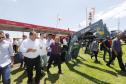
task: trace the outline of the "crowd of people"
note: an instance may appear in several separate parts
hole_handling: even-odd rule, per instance
[[[100,50],[104,52],[103,55],[103,59],[106,63],[106,65],[110,67],[110,64],[114,64],[115,57],[116,58],[117,58],[119,65],[119,66],[121,70],[122,71],[126,72],[126,68],[124,62],[123,64],[122,56],[123,54],[121,42],[121,37],[119,33],[115,38],[111,39],[108,35],[104,40],[99,41],[97,37],[92,43],[91,45],[91,49],[90,47],[92,54],[93,52],[93,56],[95,56],[95,62],[98,63],[99,63],[98,58],[97,60],[98,54],[98,53]],[[106,59],[106,56],[107,52],[109,56],[109,60]],[[100,49],[99,47],[100,45]],[[92,56],[91,57],[92,59]]]
[[[49,75],[51,73],[50,70],[52,63],[54,66],[58,66],[58,70],[57,72],[58,74],[62,74],[62,70],[61,65],[64,60],[65,62],[65,54],[68,50],[68,37],[64,37],[62,40],[59,36],[53,36],[55,35],[51,34],[40,33],[40,35],[38,38],[38,34],[34,31],[30,32],[29,35],[30,36],[23,35],[21,40],[13,39],[13,41],[9,38],[9,34],[4,34],[4,32],[2,31],[0,31],[0,76],[2,80],[3,84],[10,84],[11,80],[10,79],[11,65],[12,67],[15,61],[15,59],[14,61],[15,56],[20,60],[20,64],[21,62],[20,68],[24,68],[27,74],[28,80],[27,79],[27,84],[33,84],[33,72],[34,68],[36,72],[35,79],[35,84],[40,84],[41,77],[42,78],[45,74],[45,69]],[[109,39],[111,38],[107,36],[105,40],[99,41],[98,37],[97,39],[96,37],[92,42],[90,46],[90,51],[92,52],[91,59],[94,55],[95,59],[96,64],[97,63],[99,62],[98,57],[99,49],[104,51],[103,58],[103,59],[106,63],[107,66],[110,66],[114,61],[116,57],[117,57],[119,65],[122,71],[126,71],[126,68],[123,62],[122,57],[122,50],[121,46],[120,35],[117,35],[117,37],[113,39]],[[71,52],[72,58],[77,58],[77,54],[79,53],[79,49],[81,48],[81,42],[77,41],[73,44],[74,47]],[[109,55],[109,59],[107,62],[106,57],[106,53],[110,54]],[[100,44],[100,49],[99,47]]]
[[[25,35],[22,36],[22,40],[18,41],[17,39],[13,39],[13,41],[9,38],[9,34],[4,34],[4,32],[2,31],[0,31],[0,78],[2,75],[2,80],[3,84],[10,84],[10,77],[11,67],[17,59],[15,61],[15,55],[19,60],[19,62],[21,62],[20,68],[24,68],[25,72],[26,71],[28,79],[27,84],[33,84],[33,72],[34,68],[36,72],[35,79],[35,84],[40,84],[40,79],[45,75],[45,71],[44,73],[45,69],[49,75],[50,74],[50,70],[49,70],[52,64],[55,66],[58,66],[58,74],[62,74],[61,64],[63,60],[65,57],[61,57],[64,56],[60,54],[63,54],[62,51],[66,50],[67,46],[67,37],[65,37],[61,39],[58,35],[56,36],[55,36],[52,34],[48,34],[40,33],[40,35],[38,38],[38,34],[34,31],[30,32],[28,37]]]

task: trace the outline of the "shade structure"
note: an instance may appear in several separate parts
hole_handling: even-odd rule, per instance
[[[67,34],[74,33],[74,31],[67,30],[58,28],[43,26],[42,26],[31,24],[19,22],[13,21],[2,19],[0,19],[0,30],[16,31],[29,32],[34,30],[38,32],[55,33],[53,34]]]

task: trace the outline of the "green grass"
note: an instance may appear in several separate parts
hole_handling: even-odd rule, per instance
[[[62,64],[62,69],[63,73],[62,75],[58,75],[57,72],[57,67],[53,67],[53,65],[51,69],[50,68],[51,74],[48,75],[47,72],[45,77],[41,79],[41,84],[126,84],[126,74],[120,72],[120,67],[119,69],[117,58],[114,62],[114,65],[111,65],[111,68],[106,66],[106,63],[104,62],[102,57],[103,53],[104,52],[100,52],[99,54],[98,61],[99,59],[100,63],[94,63],[94,58],[92,59],[91,60],[90,55],[86,54],[83,53],[83,49],[80,49],[79,57],[75,60],[75,59],[73,60]],[[23,70],[17,69],[16,70],[12,70],[11,76],[12,82],[12,84],[26,84],[27,79],[26,75]],[[126,62],[126,55],[125,51],[126,49],[126,45],[124,46],[123,47],[123,61]]]

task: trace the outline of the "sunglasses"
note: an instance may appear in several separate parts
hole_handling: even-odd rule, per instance
[[[0,39],[4,38],[5,37],[0,37]]]

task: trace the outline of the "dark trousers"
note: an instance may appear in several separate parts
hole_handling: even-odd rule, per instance
[[[41,76],[41,71],[40,60],[40,56],[39,56],[35,58],[30,58],[24,57],[25,62],[26,66],[27,70],[26,68],[28,78],[28,82],[32,82],[33,74],[33,69],[35,65],[36,74],[35,79],[36,84],[38,84],[40,80]]]
[[[61,56],[58,54],[51,54],[51,55],[48,62],[47,70],[50,70],[48,69],[52,66],[50,65],[54,62],[57,66],[58,65],[59,72],[61,72]]]
[[[116,53],[119,55],[116,56],[115,54],[112,50],[112,57],[108,63],[106,64],[110,65],[113,61],[113,59],[114,61],[117,56],[118,61],[119,65],[119,67],[122,68],[120,69],[124,71],[125,69],[125,67],[123,63],[122,57],[122,53]]]
[[[19,52],[17,50],[18,46],[17,45],[13,45],[13,49],[15,52],[15,53]]]
[[[21,67],[24,65],[25,67],[25,64],[23,60],[21,60],[20,68]]]
[[[109,61],[112,57],[110,48],[108,49],[104,49],[103,60],[106,60],[106,54],[108,51],[109,57]]]
[[[98,51],[93,51],[93,52],[95,56],[95,61],[98,61],[97,57],[98,53]]]

